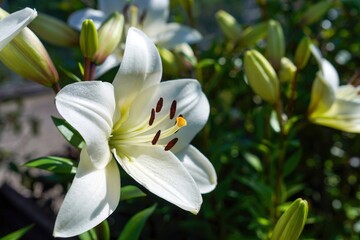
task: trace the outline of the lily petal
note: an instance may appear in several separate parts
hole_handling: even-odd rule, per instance
[[[123,9],[127,1],[113,0],[98,0],[98,9],[102,11],[107,15],[109,15],[115,11],[117,11],[121,12]]]
[[[164,149],[160,147],[149,147],[143,146],[139,147],[135,146],[133,147],[126,147],[123,152],[117,152],[114,148],[113,152],[115,157],[125,171],[138,182],[153,193],[185,210],[195,213],[199,212],[202,202],[202,198],[199,190],[194,180],[176,156],[169,151],[164,151]],[[125,156],[131,156],[130,159]]]
[[[102,22],[104,22],[108,16],[108,15],[101,11],[89,8],[87,8],[75,12],[70,15],[68,19],[68,24],[72,27],[80,31],[82,26],[82,24],[85,19],[89,19],[93,20],[93,21],[97,29],[101,26]]]
[[[56,105],[59,112],[81,135],[83,137],[88,148],[91,160],[96,168],[104,168],[112,158],[108,144],[108,139],[111,133],[113,124],[112,119],[115,108],[114,93],[113,86],[109,83],[98,81],[93,81],[89,82],[81,82],[68,85],[59,92],[56,97]]]
[[[176,154],[184,165],[187,170],[195,181],[201,193],[207,193],[211,191],[216,187],[217,183],[217,176],[214,168],[210,161],[197,149],[194,146],[190,145],[180,152]]]
[[[113,68],[120,65],[121,61],[121,58],[117,52],[115,52],[115,53],[108,56],[104,62],[100,65],[96,67],[95,79],[97,79],[104,74]]]
[[[137,0],[137,4],[140,6],[143,6],[143,11],[146,11],[146,16],[144,22],[144,31],[148,33],[153,32],[157,32],[159,28],[160,27],[165,25],[169,17],[169,0]]]
[[[156,42],[159,46],[170,49],[182,43],[186,43],[190,44],[198,42],[202,39],[202,35],[196,30],[192,28],[176,23],[168,23],[170,24],[162,25],[164,26],[153,31],[149,31],[150,35],[149,35],[155,43]],[[148,31],[147,28],[146,31]]]
[[[133,27],[131,27],[128,31],[122,63],[116,76],[113,82],[115,90],[115,99],[116,99],[118,108],[120,109],[127,108],[141,90],[159,84],[162,74],[162,66],[159,54],[153,42],[141,31]]]
[[[37,11],[29,8],[25,8],[21,10],[13,13],[6,17],[0,21],[0,50],[8,43],[24,28],[37,16]]]
[[[60,209],[56,220],[53,235],[56,237],[71,237],[82,233],[96,226],[108,217],[117,207],[120,197],[120,178],[118,166],[115,161],[111,161],[104,169],[96,169],[91,162],[85,148],[81,151],[80,162],[76,175]]]

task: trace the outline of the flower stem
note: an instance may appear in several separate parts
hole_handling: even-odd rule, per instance
[[[53,84],[52,87],[53,90],[56,95],[61,89],[61,88],[58,82],[57,82]]]

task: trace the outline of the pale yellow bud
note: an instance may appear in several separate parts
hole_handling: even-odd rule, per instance
[[[278,78],[274,69],[264,56],[256,50],[250,50],[245,53],[244,63],[244,67],[245,73],[247,80],[254,92],[267,102],[274,104],[279,100],[279,82]]]
[[[277,222],[271,237],[271,240],[297,240],[299,237],[303,229],[307,219],[308,211],[308,205],[307,201],[299,198],[293,202],[290,206],[283,214]]]
[[[225,11],[224,10],[220,10],[215,14],[217,22],[221,30],[225,36],[231,40],[236,41],[239,37],[242,30],[241,26],[240,25],[234,17]]]
[[[269,20],[268,33],[266,51],[266,55],[269,60],[275,69],[278,69],[280,66],[280,62],[282,58],[285,54],[285,45],[284,34],[281,26],[278,21],[273,20]]]
[[[311,47],[311,42],[310,38],[305,36],[305,37],[302,38],[298,46],[297,47],[295,54],[295,58],[294,60],[296,65],[299,69],[303,69],[306,65],[308,62],[309,58],[311,54],[310,45]]]
[[[279,73],[279,77],[280,81],[285,82],[289,82],[291,83],[295,78],[296,73],[297,69],[296,67],[291,60],[285,57],[284,56],[281,60],[281,64]]]
[[[71,28],[64,22],[58,19],[48,15],[40,13],[36,19],[28,27],[41,39],[47,42],[56,46],[64,47],[68,47],[77,46],[79,41],[79,33]]]
[[[98,30],[98,39],[99,43],[98,48],[93,58],[93,60],[96,64],[100,64],[104,62],[109,55],[112,54],[119,45],[121,40],[124,29],[124,16],[118,12],[114,12],[102,25]]]
[[[4,48],[0,53],[0,60],[11,70],[27,79],[31,80],[48,87],[51,87],[58,82],[58,74],[55,67],[45,48],[41,42],[33,32],[30,29],[26,28],[8,44]],[[0,8],[0,18],[5,17],[9,13]]]
[[[158,48],[159,53],[162,61],[163,66],[163,70],[165,74],[175,75],[179,74],[179,65],[178,65],[176,57],[171,51],[164,48]]]

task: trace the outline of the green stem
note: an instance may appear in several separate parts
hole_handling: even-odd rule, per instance
[[[294,78],[291,84],[291,93],[288,106],[287,109],[287,114],[289,117],[292,110],[292,107],[294,102],[296,90],[297,84],[297,74],[298,72],[296,71]]]

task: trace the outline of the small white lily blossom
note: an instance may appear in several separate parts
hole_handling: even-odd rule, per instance
[[[0,20],[0,50],[4,48],[6,44],[7,44],[23,29],[37,16],[37,11],[29,8],[25,8],[23,9],[13,13],[6,17]]]
[[[136,18],[137,24],[134,26],[139,28],[148,36],[160,47],[170,49],[182,43],[195,43],[201,40],[202,36],[198,31],[190,27],[176,23],[167,23],[169,16],[169,0],[133,0],[129,1],[125,0],[98,0],[98,10],[89,8],[77,11],[70,15],[68,21],[69,25],[80,31],[82,23],[85,19],[92,19],[98,28],[113,12],[117,11],[126,15],[126,18],[130,20]],[[120,64],[122,57],[121,50],[119,50],[110,55],[104,63],[98,67],[96,76],[99,76],[114,67]],[[130,5],[136,5],[138,14],[137,16],[131,16]],[[129,22],[128,20],[128,25],[133,25]]]
[[[312,45],[311,50],[317,61],[320,67],[320,70],[317,74],[312,87],[311,98],[310,104],[308,110],[308,117],[311,122],[321,125],[348,132],[360,133],[360,86],[356,86],[348,84],[339,87],[339,77],[337,72],[331,63],[322,57],[319,49]]]
[[[89,230],[107,218],[117,207],[120,196],[120,174],[116,162],[132,177],[151,192],[187,211],[197,213],[202,203],[201,193],[211,192],[216,187],[217,177],[214,168],[207,158],[189,143],[205,124],[209,114],[209,103],[198,82],[192,79],[185,79],[161,82],[162,66],[159,54],[154,44],[144,33],[135,28],[130,28],[127,36],[123,61],[112,84],[99,81],[88,81],[71,84],[63,88],[56,97],[56,105],[59,112],[83,137],[86,145],[81,152],[77,173],[60,209],[55,223],[54,237],[70,237]]]

